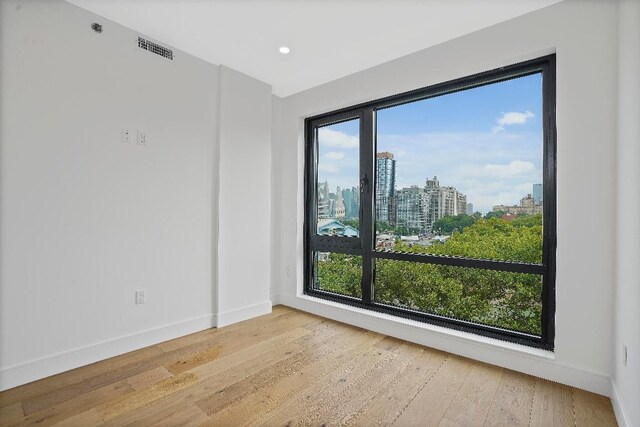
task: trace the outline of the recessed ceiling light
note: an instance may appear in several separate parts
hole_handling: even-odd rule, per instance
[[[286,54],[290,53],[290,48],[286,46],[283,46],[279,48],[279,52],[286,55]]]

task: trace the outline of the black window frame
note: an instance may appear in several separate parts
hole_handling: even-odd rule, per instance
[[[305,119],[304,213],[304,293],[311,296],[383,313],[542,349],[553,351],[555,334],[556,209],[556,56],[552,54],[527,61],[468,76],[314,116]],[[401,253],[375,250],[375,202],[376,110],[400,105],[538,73],[542,73],[543,123],[543,250],[543,263],[537,264],[447,256]],[[542,276],[542,293],[541,336],[534,335],[403,308],[378,303],[373,300],[374,266],[376,258],[523,273],[536,274]],[[360,190],[359,237],[316,236],[317,212],[317,152],[316,133],[318,127],[344,122],[355,118],[359,119]],[[314,288],[313,252],[335,252],[362,256],[363,272],[361,285],[363,298],[359,299]]]

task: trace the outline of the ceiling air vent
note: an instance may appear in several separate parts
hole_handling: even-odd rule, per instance
[[[169,49],[151,41],[145,39],[141,37],[138,37],[138,47],[171,60],[173,60],[173,51]]]

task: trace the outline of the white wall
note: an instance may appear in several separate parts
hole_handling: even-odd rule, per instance
[[[270,271],[271,275],[270,296],[271,300],[277,299],[280,291],[279,275],[282,269],[281,263],[284,259],[277,253],[282,250],[281,237],[278,233],[281,229],[279,218],[282,216],[280,210],[283,205],[281,199],[283,185],[281,181],[283,175],[272,169],[271,178],[271,195],[270,199],[271,212],[270,231],[271,235],[270,244]],[[282,155],[281,151],[285,145],[275,140],[280,137],[282,114],[283,99],[273,94],[272,100],[271,149],[270,160],[272,165],[278,162],[278,158]]]
[[[220,326],[270,312],[270,283],[271,173],[270,159],[271,143],[272,98],[270,86],[226,67],[221,67],[220,122],[220,170],[218,269],[219,273],[218,322]]]
[[[605,394],[609,393],[612,355],[614,238],[615,232],[612,214],[615,204],[615,166],[617,54],[617,7],[615,2],[585,2],[570,0],[561,3],[283,99],[283,120],[274,140],[273,172],[277,174],[278,192],[272,200],[280,205],[273,233],[281,245],[274,255],[280,260],[273,263],[281,268],[272,277],[280,284],[278,301],[399,337]],[[352,308],[347,309],[302,296],[303,140],[303,118],[312,115],[536,57],[556,51],[557,58],[558,198],[557,302],[555,355],[522,347],[371,313]]]
[[[615,397],[618,403],[618,420],[623,413],[627,426],[640,426],[640,333],[640,215],[640,0],[621,0],[619,12],[619,65],[618,86],[619,90],[618,107],[617,208],[616,283],[615,340],[613,366],[613,380]],[[623,345],[627,346],[627,366],[623,365]]]
[[[1,68],[0,73],[1,112],[0,121],[0,390],[174,337],[270,310],[269,295],[269,150],[271,126],[271,87],[175,50],[174,62],[137,48],[137,33],[60,0],[24,1],[0,1]],[[147,304],[134,305],[135,289],[146,290]],[[135,141],[136,129],[146,132],[149,146],[138,146]],[[121,143],[121,130],[128,127],[134,135],[132,144]],[[96,21],[103,24],[103,34],[94,33],[89,26]],[[245,269],[246,256],[253,259],[252,270]],[[220,270],[216,268],[217,251],[222,252]],[[223,284],[220,290],[214,286],[219,275]],[[237,310],[254,304],[252,311]],[[225,184],[219,199],[220,180]]]

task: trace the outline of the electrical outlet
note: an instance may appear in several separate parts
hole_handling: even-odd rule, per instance
[[[143,290],[137,290],[135,293],[135,300],[136,304],[144,304],[145,302],[145,291]]]
[[[147,141],[146,136],[144,132],[138,131],[137,134],[137,141],[138,145],[142,145],[146,146],[147,145]]]
[[[628,352],[626,344],[623,344],[623,349],[622,356],[623,366],[625,366],[626,368],[628,357]]]
[[[131,143],[131,134],[129,130],[127,129],[122,129],[122,137],[121,135],[122,142],[127,144]]]

